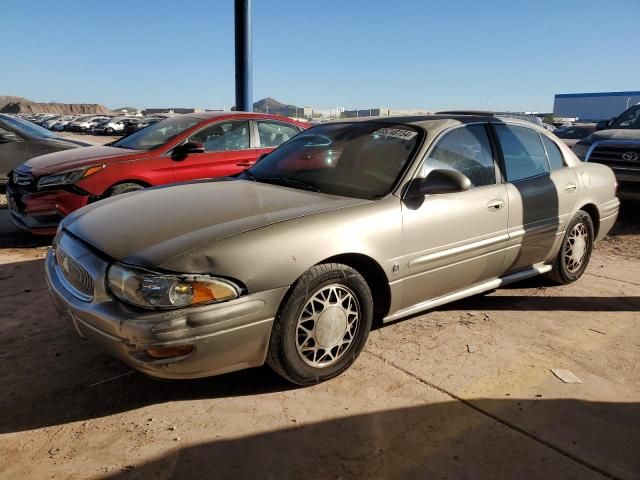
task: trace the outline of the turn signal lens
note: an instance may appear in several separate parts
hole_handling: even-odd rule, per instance
[[[159,359],[172,358],[182,356],[191,353],[194,349],[194,345],[180,345],[182,346],[177,346],[158,348],[154,348],[146,349],[145,352],[151,357]]]
[[[82,176],[82,178],[88,177],[89,176],[102,170],[105,166],[106,165],[99,165],[97,166],[91,167],[86,170],[85,171]]]

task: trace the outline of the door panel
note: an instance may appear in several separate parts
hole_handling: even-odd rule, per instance
[[[562,235],[566,221],[576,202],[578,185],[577,178],[572,169],[564,167],[561,152],[550,138],[530,128],[512,125],[495,125],[495,129],[503,154],[508,182],[509,210],[509,240],[505,264],[507,273],[528,268],[535,264],[548,261],[554,254],[558,239]]]
[[[491,185],[472,189],[462,192],[427,196],[420,206],[403,203],[403,222],[405,250],[407,254],[405,260],[406,267],[403,279],[403,305],[407,307],[425,300],[435,298],[499,276],[502,272],[507,241],[508,203],[505,185]]]
[[[542,262],[547,258],[553,247],[559,224],[558,219],[559,201],[555,185],[548,174],[515,183],[507,183],[507,188],[509,200],[509,241],[505,263],[507,273],[527,268],[534,264]]]
[[[201,143],[205,146],[205,152],[190,155],[174,160],[174,174],[176,181],[187,181],[195,179],[212,178],[239,173],[255,163],[259,155],[259,151],[252,146],[250,130],[251,123],[247,120],[226,120],[209,125],[190,137],[189,141]]]

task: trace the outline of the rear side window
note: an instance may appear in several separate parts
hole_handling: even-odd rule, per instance
[[[250,148],[249,122],[244,120],[231,120],[229,121],[215,123],[211,125],[191,136],[190,140],[196,142],[202,143],[206,152],[234,151],[248,149]]]
[[[257,121],[257,124],[261,147],[265,148],[278,146],[298,134],[300,131],[297,127],[280,122],[274,121]]]
[[[496,125],[495,128],[502,150],[505,164],[507,181],[514,182],[544,174],[549,172],[549,166],[545,150],[539,135],[536,131],[523,127],[511,125]]]
[[[560,150],[556,144],[550,139],[544,135],[541,135],[547,154],[550,166],[552,171],[560,169],[564,167],[564,162],[562,154]]]
[[[431,170],[438,169],[456,170],[468,177],[475,187],[496,184],[496,171],[492,151],[486,130],[484,125],[471,125],[458,128],[446,134],[438,141],[426,160],[420,176],[426,177]]]

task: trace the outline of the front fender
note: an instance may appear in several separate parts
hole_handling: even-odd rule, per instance
[[[292,285],[308,268],[327,258],[343,254],[356,253],[371,257],[381,266],[388,278],[392,278],[392,268],[395,258],[402,256],[402,224],[400,200],[392,195],[378,201],[282,222],[236,235],[171,259],[163,264],[161,268],[173,271],[214,274],[225,276],[239,280],[252,292]]]

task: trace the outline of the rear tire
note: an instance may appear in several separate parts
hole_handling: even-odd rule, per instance
[[[110,197],[139,190],[144,188],[144,186],[132,182],[124,183],[116,185],[110,188],[105,196],[106,197]]]
[[[591,216],[583,210],[579,210],[568,225],[558,253],[554,261],[552,271],[547,274],[548,277],[559,284],[568,284],[576,281],[582,276],[588,265],[592,251],[594,239],[594,228]]]
[[[266,363],[277,373],[291,382],[301,386],[307,386],[323,382],[339,375],[355,361],[364,347],[371,327],[373,315],[373,302],[370,289],[364,278],[355,269],[342,264],[329,263],[313,266],[299,278],[283,301],[276,317],[270,338]]]

